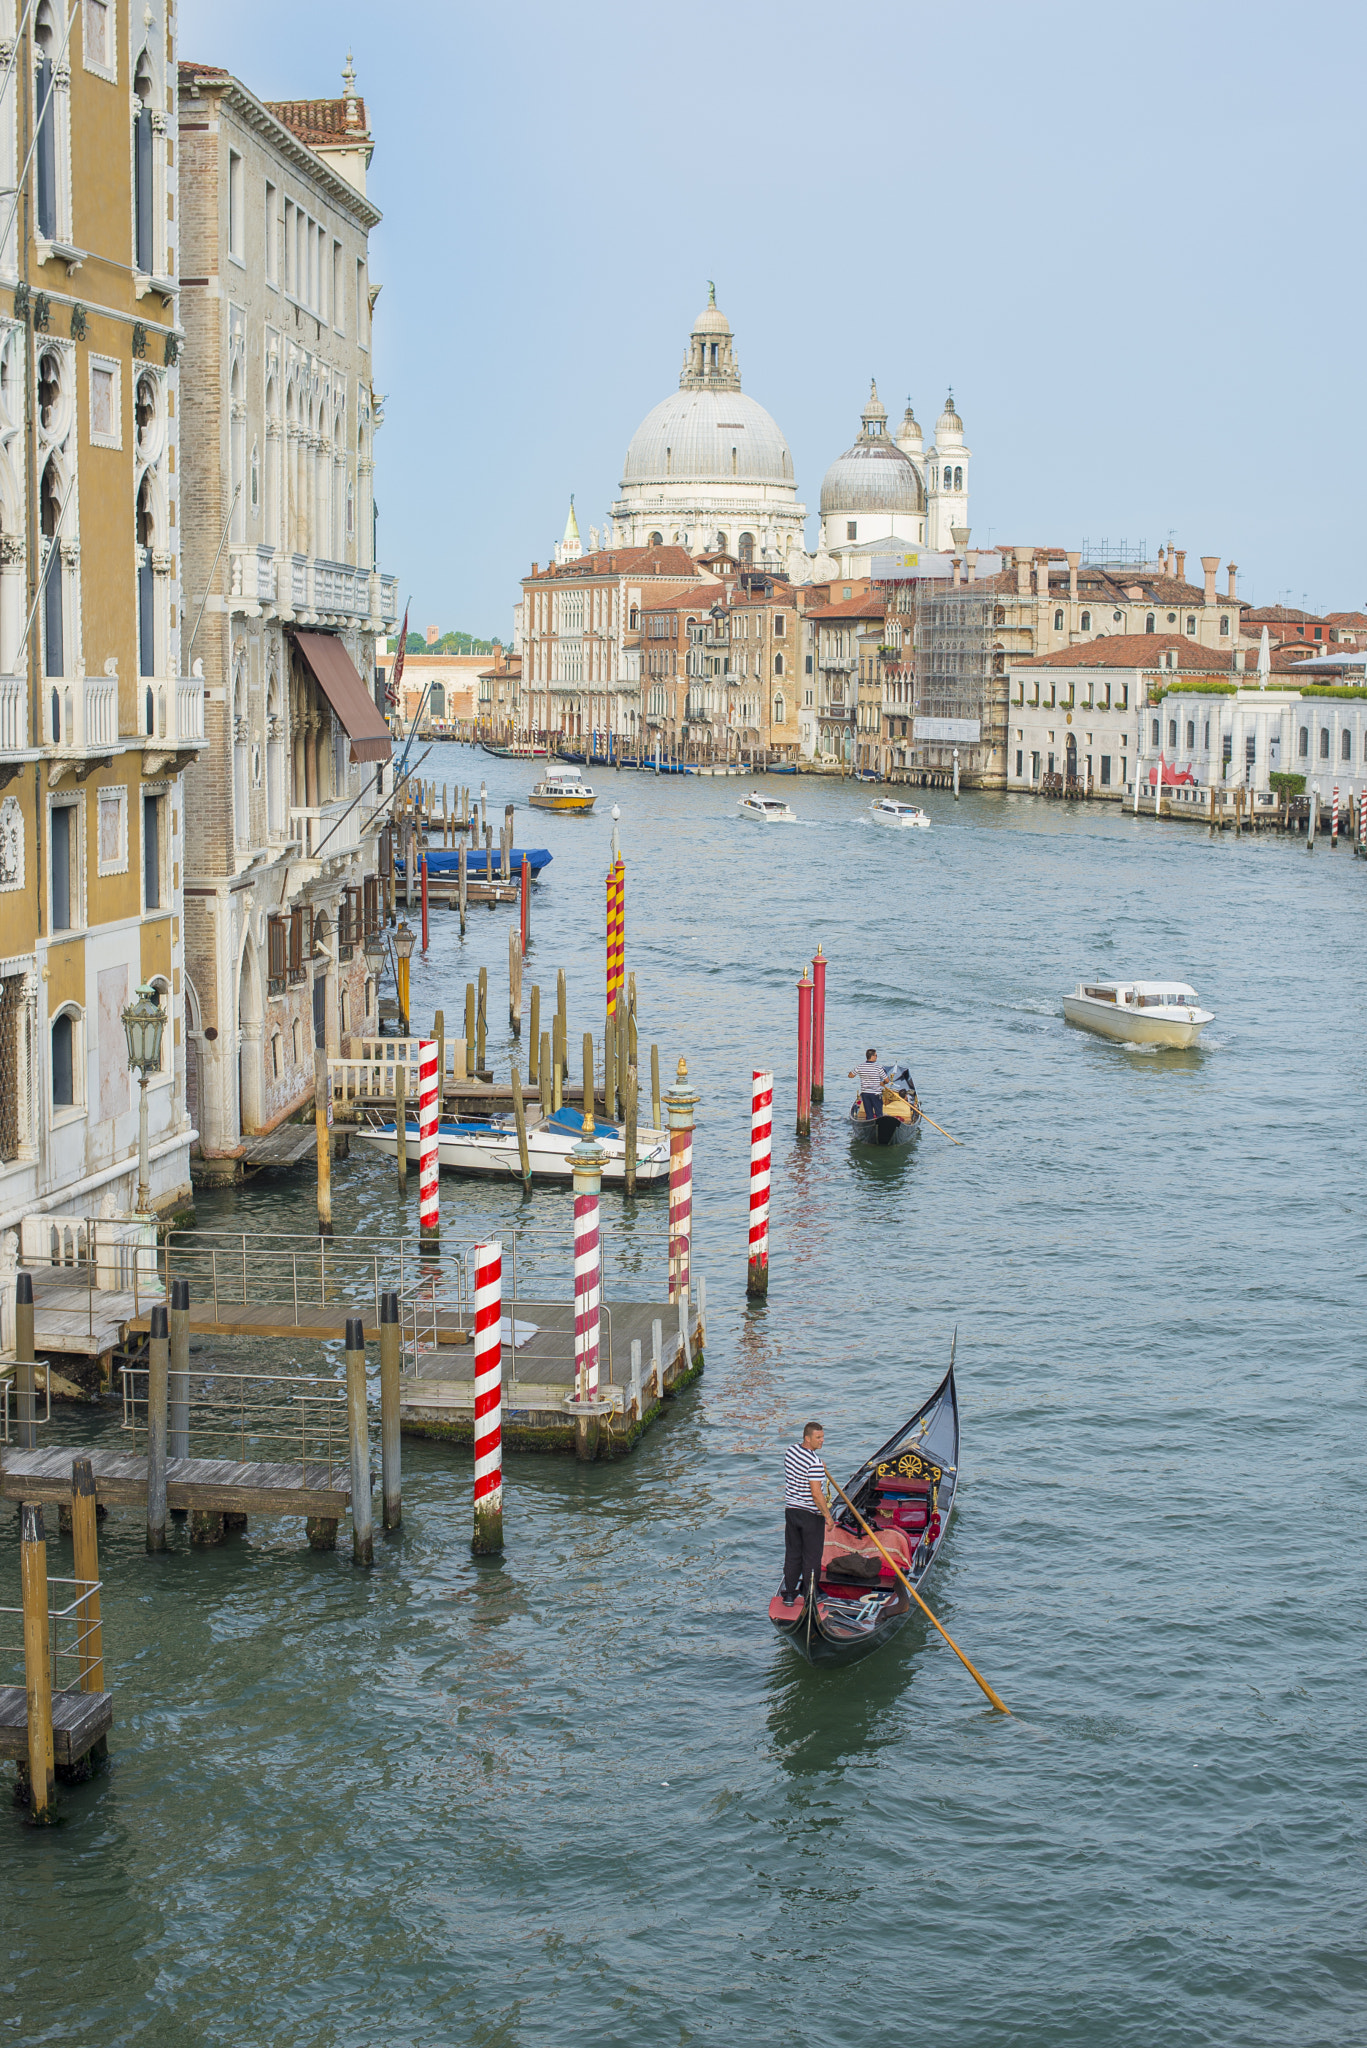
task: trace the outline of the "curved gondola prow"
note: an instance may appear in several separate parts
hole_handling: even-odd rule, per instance
[[[857,1499],[879,1465],[898,1453],[915,1426],[948,1400],[952,1422],[953,1459],[942,1461],[957,1468],[958,1461],[959,1423],[954,1358],[957,1342],[957,1325],[951,1347],[951,1359],[945,1376],[929,1398],[921,1404],[899,1431],[864,1462],[847,1483],[847,1491]]]

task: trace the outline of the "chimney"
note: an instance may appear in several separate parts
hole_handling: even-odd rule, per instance
[[[1078,596],[1078,586],[1077,579],[1080,560],[1080,552],[1069,552],[1066,557],[1069,571],[1069,598],[1071,603],[1076,603]]]
[[[1160,571],[1165,574],[1168,572],[1168,566],[1165,548],[1161,546],[1158,552],[1158,560]]]
[[[1215,585],[1215,580],[1220,558],[1202,556],[1201,560],[1204,576],[1204,602],[1208,605],[1215,606],[1218,601]]]
[[[971,550],[966,552],[967,574],[967,581],[970,585],[976,581],[976,568],[979,551]]]
[[[1228,599],[1233,602],[1236,598],[1236,587],[1237,565],[1231,561],[1228,568]]]
[[[957,588],[961,581],[961,568],[959,555],[952,556],[952,578],[953,586]]]
[[[1185,568],[1186,550],[1174,550],[1174,557],[1176,564],[1175,574],[1178,581],[1185,581]]]
[[[1035,580],[1037,594],[1047,598],[1049,591],[1049,552],[1045,549],[1035,550]]]
[[[1018,548],[1014,551],[1016,567],[1017,594],[1021,596],[1029,595],[1029,570],[1030,550]]]
[[[534,561],[532,565],[532,570],[531,572],[532,576],[536,576],[539,572],[539,565]]]

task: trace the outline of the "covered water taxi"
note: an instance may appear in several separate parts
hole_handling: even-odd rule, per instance
[[[1080,982],[1073,994],[1062,997],[1065,1020],[1072,1024],[1119,1041],[1184,1048],[1193,1047],[1215,1014],[1202,1007],[1192,986],[1174,981],[1105,981],[1090,983]]]
[[[591,812],[596,801],[596,793],[584,780],[578,767],[558,767],[548,767],[533,789],[528,800],[531,807],[550,812],[570,814],[586,814]]]
[[[752,790],[747,796],[739,800],[738,806],[743,814],[767,823],[780,822],[796,822],[795,814],[787,803],[779,799],[764,796]]]
[[[929,829],[931,819],[921,807],[888,797],[877,799],[871,807],[872,816],[877,823],[899,829]]]

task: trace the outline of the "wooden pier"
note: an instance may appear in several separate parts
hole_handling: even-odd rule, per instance
[[[51,1724],[54,1763],[58,1772],[71,1773],[108,1734],[113,1718],[112,1694],[107,1691],[93,1692],[66,1692],[53,1695],[51,1705]],[[15,1685],[0,1685],[0,1758],[26,1765],[29,1754],[28,1719],[26,1687]]]
[[[349,1468],[344,1464],[261,1463],[174,1457],[166,1462],[166,1505],[173,1510],[218,1514],[320,1517],[335,1521],[350,1510],[351,1491]],[[89,1457],[99,1505],[146,1507],[148,1499],[148,1460],[146,1455],[77,1450],[67,1445],[40,1450],[5,1450],[0,1469],[0,1499],[65,1504],[70,1500],[73,1456]]]

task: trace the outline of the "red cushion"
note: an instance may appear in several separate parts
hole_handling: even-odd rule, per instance
[[[890,1477],[878,1481],[878,1491],[884,1495],[919,1496],[928,1500],[931,1490],[931,1482],[912,1478]]]

